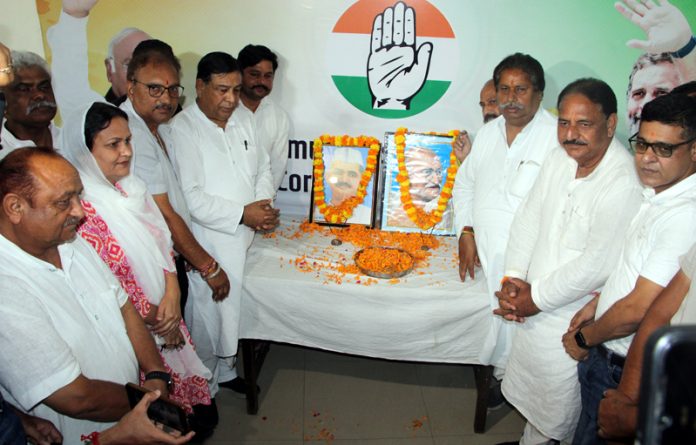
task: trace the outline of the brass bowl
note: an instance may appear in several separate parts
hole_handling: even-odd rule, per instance
[[[413,269],[415,262],[415,260],[411,254],[403,249],[391,247],[368,247],[355,253],[354,257],[354,261],[356,265],[363,274],[376,278],[389,279],[400,278],[410,273]],[[360,259],[362,255],[366,254],[367,251],[372,249],[378,249],[384,251],[396,251],[407,256],[410,261],[410,266],[402,270],[392,270],[378,271],[367,269],[361,265]]]

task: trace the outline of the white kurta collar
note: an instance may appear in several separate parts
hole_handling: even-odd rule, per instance
[[[53,265],[30,254],[0,234],[0,252],[28,267],[35,269],[42,270],[55,271],[60,270]],[[59,253],[63,270],[69,270],[72,263],[74,252],[72,245],[73,240],[58,246]]]
[[[644,188],[642,193],[644,200],[649,202],[654,205],[659,205],[669,201],[685,192],[694,190],[696,187],[696,173],[695,173],[660,193],[656,193],[654,189],[648,187]]]

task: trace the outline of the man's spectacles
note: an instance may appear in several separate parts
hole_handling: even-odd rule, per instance
[[[135,79],[132,79],[132,82],[142,84],[148,88],[148,92],[151,97],[158,98],[162,96],[166,90],[171,98],[179,98],[182,94],[184,90],[184,87],[180,85],[174,85],[169,87],[159,84],[149,84],[141,82]]]
[[[696,137],[676,144],[669,144],[660,142],[650,143],[638,138],[638,133],[635,133],[628,141],[632,149],[637,153],[642,154],[646,152],[648,148],[652,148],[652,150],[657,157],[668,158],[672,156],[674,150],[675,150],[681,146],[696,141]]]

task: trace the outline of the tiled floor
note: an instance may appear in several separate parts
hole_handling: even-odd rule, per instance
[[[473,434],[473,422],[476,393],[472,367],[466,366],[404,363],[348,356],[293,346],[273,344],[265,361],[259,380],[261,388],[259,413],[255,416],[247,416],[245,401],[224,388],[217,397],[220,414],[220,423],[215,433],[205,444],[299,445],[306,443],[326,444],[417,445],[493,444],[519,439],[524,425],[523,419],[513,410],[506,406],[488,414],[486,435]]]

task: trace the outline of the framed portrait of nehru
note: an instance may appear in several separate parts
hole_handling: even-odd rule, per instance
[[[310,214],[310,222],[331,225],[343,225],[358,224],[372,227],[375,207],[376,171],[377,158],[379,154],[379,141],[374,139],[373,149],[367,146],[350,146],[323,144],[318,147],[315,141],[314,160],[314,171],[312,193],[312,202]]]
[[[377,221],[382,230],[389,231],[416,232],[429,233],[437,235],[454,235],[454,218],[451,199],[451,188],[457,166],[452,154],[452,137],[445,135],[410,133],[401,134],[397,132],[396,136],[404,137],[405,141],[400,148],[403,152],[401,168],[403,172],[400,176],[395,133],[386,133],[382,151],[381,173],[378,188],[380,198]],[[410,193],[406,194],[402,183],[408,184],[407,188]],[[438,221],[433,224],[428,223],[431,219]],[[408,182],[402,181],[407,176]]]

